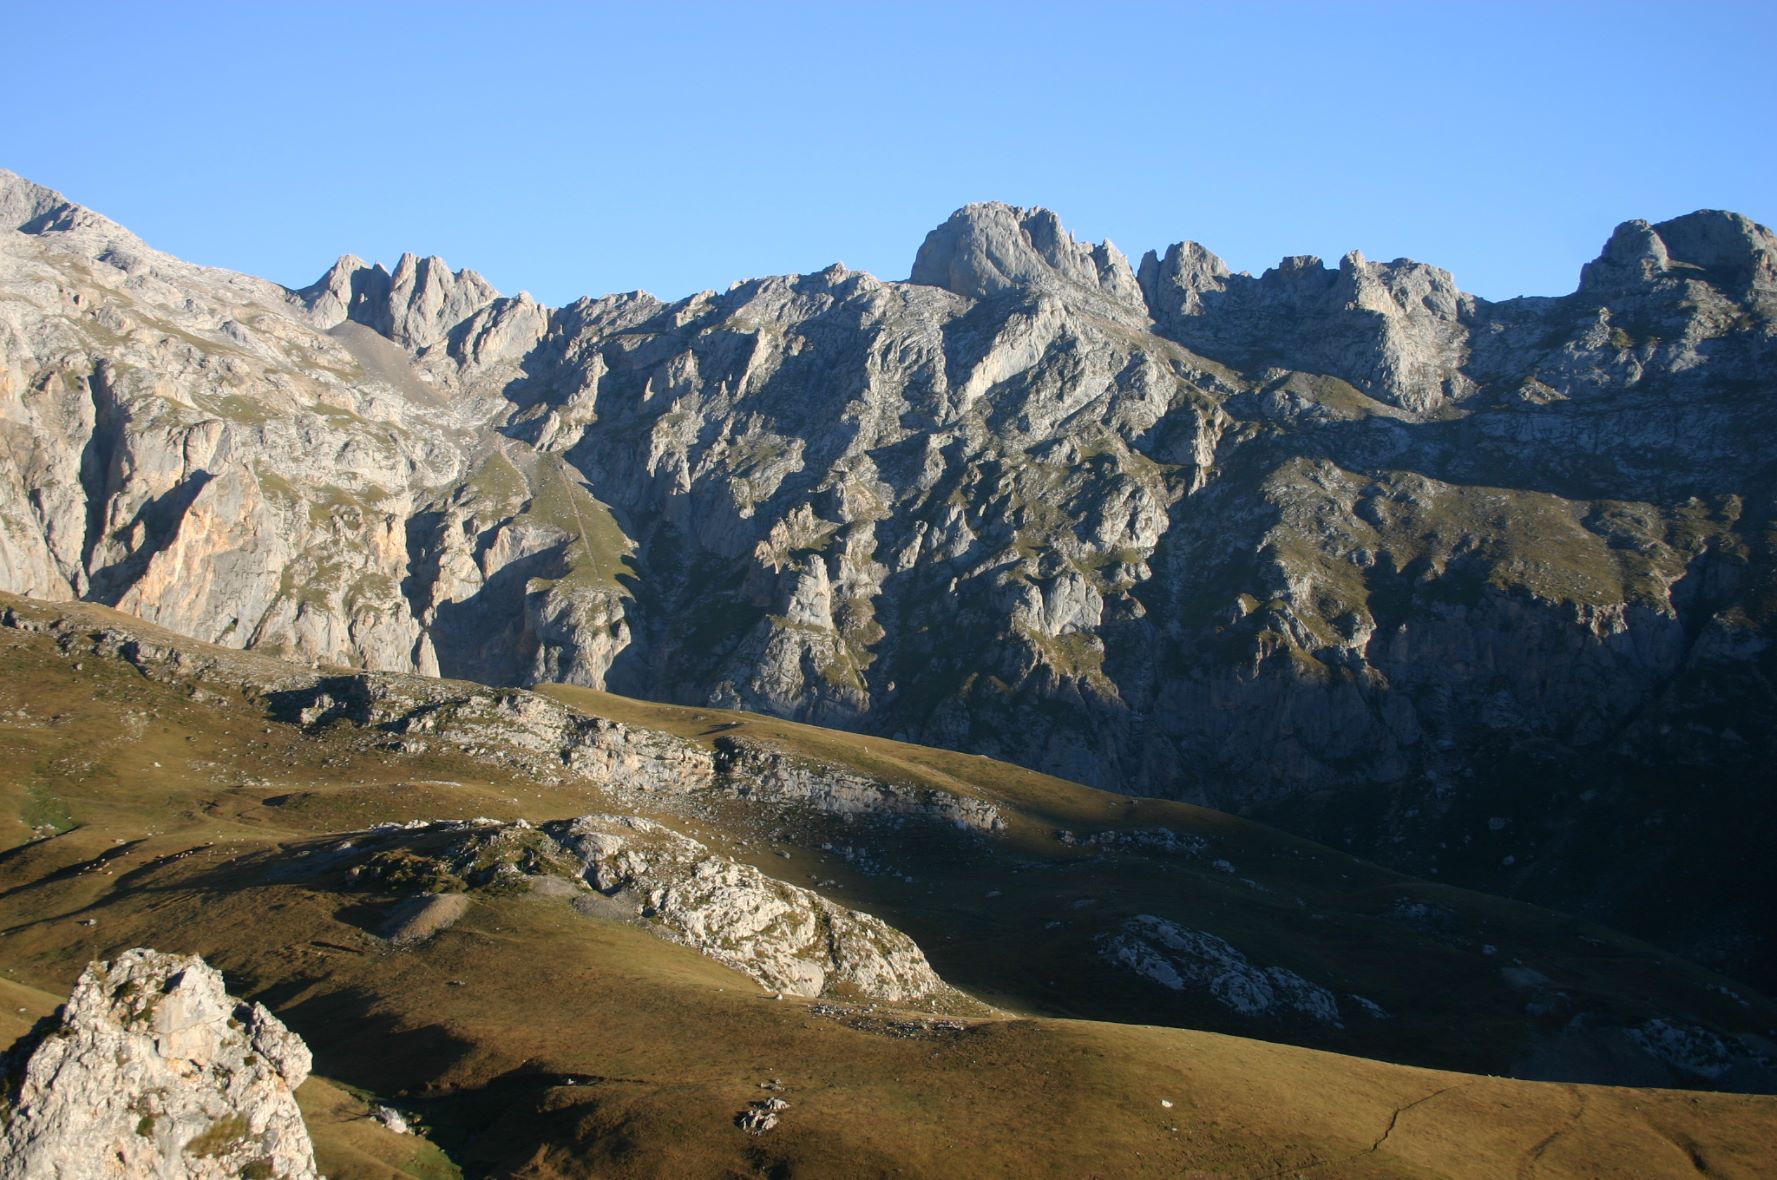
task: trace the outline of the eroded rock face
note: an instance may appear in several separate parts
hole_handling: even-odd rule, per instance
[[[12,1180],[86,1180],[90,1178],[316,1178],[313,1150],[292,1092],[309,1074],[308,1048],[264,1007],[228,996],[221,975],[199,959],[137,948],[108,963],[94,963],[82,975],[55,1025],[42,1035],[23,1067],[12,1115],[0,1144],[0,1176]]]
[[[1099,953],[1108,961],[1174,991],[1202,990],[1223,1006],[1244,1015],[1297,1018],[1343,1028],[1341,1009],[1333,992],[1284,967],[1253,964],[1244,953],[1217,936],[1152,915],[1140,915],[1127,921],[1120,930],[1099,938]],[[1376,1019],[1386,1015],[1364,1000],[1357,1005]]]
[[[854,995],[901,1004],[941,1006],[961,998],[935,974],[913,940],[871,915],[839,906],[808,890],[770,877],[752,866],[715,854],[697,841],[640,817],[587,816],[545,829],[583,861],[585,879],[606,896],[628,901],[650,928],[751,976],[766,988],[797,996]]]
[[[688,792],[709,786],[718,766],[710,752],[688,741],[573,711],[544,696],[518,690],[503,690],[418,678],[362,673],[318,678],[271,692],[268,698],[274,717],[313,729],[344,722],[378,736],[383,748],[415,755],[433,747],[453,749],[493,763],[520,768],[539,781],[554,782],[572,778],[644,792]]]
[[[0,256],[0,429],[8,442],[0,466],[0,585],[41,598],[103,601],[198,638],[320,662],[428,672],[496,672],[495,680],[557,679],[592,684],[624,640],[614,581],[625,542],[580,479],[496,434],[501,379],[540,335],[543,313],[529,298],[503,300],[473,272],[451,272],[439,260],[404,257],[393,274],[346,259],[305,292],[187,264],[154,251],[117,225],[6,173]],[[460,347],[485,379],[465,388],[450,348]],[[436,648],[431,622],[441,616],[453,639]]]
[[[909,282],[937,286],[972,299],[1056,283],[1070,283],[1130,305],[1140,305],[1141,293],[1127,258],[1109,242],[1094,246],[1077,242],[1065,230],[1056,214],[1046,209],[1014,209],[1001,204],[986,203],[967,206],[929,234],[915,258]]]
[[[844,818],[895,822],[923,818],[987,836],[1005,830],[1006,824],[997,807],[989,801],[930,788],[914,788],[856,774],[825,764],[814,764],[756,743],[719,739],[716,761],[722,787],[740,796],[779,804],[798,803]]]
[[[403,254],[392,274],[379,264],[369,265],[352,255],[342,256],[316,284],[297,293],[324,329],[346,321],[362,324],[405,348],[423,349],[443,341],[451,330],[500,299],[497,291],[474,271],[451,271],[442,259]]]
[[[869,914],[845,907],[721,853],[658,822],[637,816],[591,815],[534,827],[524,821],[505,823],[488,819],[387,824],[335,846],[314,862],[321,872],[346,863],[348,879],[362,889],[413,893],[391,913],[385,935],[397,941],[411,941],[441,929],[440,902],[480,892],[494,894],[543,886],[554,892],[568,882],[582,889],[584,906],[594,913],[631,919],[658,936],[695,950],[749,977],[767,990],[804,997],[841,996],[947,1011],[979,1007],[943,982],[911,938]],[[432,917],[422,930],[414,919]]]
[[[1420,262],[1290,258],[1255,279],[1189,242],[1147,256],[1136,275],[1115,248],[1075,242],[1048,211],[970,205],[929,236],[904,284],[844,269],[752,280],[669,304],[637,292],[547,309],[429,259],[385,270],[348,258],[302,292],[182,264],[38,186],[1,176],[0,287],[0,586],[46,598],[93,598],[202,638],[325,662],[519,684],[558,679],[656,699],[737,706],[984,753],[1108,788],[1172,795],[1266,818],[1421,874],[1580,908],[1731,970],[1777,972],[1768,936],[1743,902],[1705,929],[1687,915],[1761,892],[1742,878],[1695,876],[1636,901],[1612,864],[1653,882],[1717,844],[1721,814],[1777,822],[1761,778],[1777,729],[1772,462],[1760,440],[1777,429],[1777,250],[1766,228],[1718,211],[1620,227],[1572,295],[1487,303]],[[1609,831],[1612,858],[1571,854],[1575,833]],[[1721,807],[1685,807],[1675,795],[1701,777]]]
[[[1169,247],[1163,259],[1151,252],[1142,260],[1141,279],[1158,331],[1208,355],[1335,375],[1381,401],[1414,411],[1428,411],[1474,392],[1473,382],[1462,370],[1468,359],[1468,325],[1475,317],[1478,301],[1458,290],[1449,272],[1403,259],[1388,263],[1370,263],[1358,251],[1347,255],[1330,271],[1315,257],[1288,258],[1258,279],[1230,273],[1223,262],[1194,242]]]

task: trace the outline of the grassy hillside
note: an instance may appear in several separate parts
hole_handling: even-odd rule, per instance
[[[676,709],[561,688],[551,698],[616,722],[677,734],[707,749],[774,749],[819,771],[985,800],[1005,825],[988,835],[914,817],[882,822],[710,787],[678,796],[551,772],[496,749],[402,742],[351,719],[283,720],[277,701],[317,673],[190,643],[101,609],[4,600],[16,625],[0,629],[0,1038],[14,1036],[64,994],[85,962],[137,944],[203,955],[310,1042],[319,1076],[301,1094],[328,1176],[573,1175],[1438,1175],[1759,1174],[1777,1143],[1777,1098],[1543,1083],[1482,1076],[1534,1058],[1574,1011],[1687,1017],[1725,1030],[1775,1024],[1766,1000],[1619,937],[1551,914],[1397,876],[1264,828],[1184,805],[1122,799],[980,759],[717,711]],[[882,918],[914,935],[944,978],[999,1007],[1001,1015],[929,1016],[857,1002],[776,998],[714,961],[542,889],[474,892],[456,924],[406,945],[378,936],[401,897],[356,882],[327,856],[370,823],[479,816],[549,821],[598,810],[650,814],[726,853]],[[1179,920],[1390,1013],[1370,1020],[1345,1000],[1343,1028],[1251,1018],[1199,994],[1176,993],[1104,960],[1097,941],[1139,913]],[[373,1098],[419,1115],[428,1138],[397,1137],[364,1117]],[[770,1095],[790,1102],[777,1129],[752,1137],[735,1117]],[[1474,1069],[1454,1074],[1274,1042],[1287,1039]],[[1116,837],[1170,831],[1172,852]],[[1543,997],[1564,997],[1542,1018],[1525,1013]]]
[[[1008,829],[991,842],[948,841],[930,832],[886,836],[893,862],[912,872],[914,882],[856,872],[820,853],[823,844],[845,839],[845,826],[804,814],[798,824],[766,823],[735,808],[726,825],[737,831],[762,826],[811,876],[836,878],[852,898],[916,936],[946,979],[1017,1012],[1184,1025],[1305,1043],[1398,1061],[1572,1080],[1598,1064],[1562,1045],[1561,1032],[1582,1009],[1631,1024],[1680,1011],[1735,1027],[1769,1029],[1777,1010],[1745,985],[1716,976],[1611,930],[1547,910],[1407,877],[1265,826],[1188,804],[1104,792],[989,759],[738,712],[640,702],[576,687],[548,686],[541,692],[593,714],[673,733],[709,746],[740,740],[758,742],[817,765],[838,766],[869,777],[985,799],[998,805]],[[1340,992],[1374,1000],[1391,1015],[1385,1020],[1351,1019],[1342,1030],[1244,1017],[1200,996],[1175,994],[1107,966],[1093,952],[1094,939],[1139,913],[1159,915],[1212,932],[1260,962],[1283,965]],[[1189,857],[1152,849],[1157,831],[1203,841],[1208,851]]]

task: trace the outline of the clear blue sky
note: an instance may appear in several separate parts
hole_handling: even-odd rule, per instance
[[[0,163],[116,218],[164,250],[302,286],[344,251],[391,262],[404,250],[435,254],[551,303],[637,287],[671,298],[753,275],[817,269],[837,259],[887,278],[904,278],[923,235],[963,202],[988,199],[1051,206],[1078,237],[1114,239],[1129,255],[1191,237],[1254,273],[1286,254],[1409,256],[1450,268],[1464,287],[1490,298],[1567,292],[1617,221],[1719,207],[1777,220],[1776,3],[1491,2],[1134,4],[860,3],[581,4],[243,0],[228,4],[4,1],[9,109],[0,128]]]

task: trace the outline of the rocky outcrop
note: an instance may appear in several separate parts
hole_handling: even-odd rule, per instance
[[[1169,247],[1163,258],[1151,252],[1142,259],[1140,280],[1158,331],[1202,353],[1260,367],[1279,366],[1340,377],[1377,400],[1419,413],[1472,394],[1475,384],[1462,372],[1477,301],[1457,289],[1449,272],[1407,260],[1373,264],[1354,250],[1331,271],[1315,256],[1288,258],[1258,278],[1231,272],[1217,257],[1194,242]]]
[[[1341,1009],[1333,992],[1284,967],[1254,965],[1243,952],[1217,936],[1152,915],[1140,915],[1125,922],[1120,930],[1099,937],[1099,952],[1106,960],[1173,991],[1202,990],[1222,1005],[1244,1015],[1287,1016],[1343,1028]],[[1374,1004],[1357,1006],[1373,1018],[1386,1017]]]
[[[1652,1016],[1637,1024],[1625,1023],[1621,1012],[1562,990],[1541,972],[1516,960],[1498,975],[1523,1001],[1522,1011],[1532,1028],[1528,1050],[1518,1064],[1518,1075],[1554,1081],[1588,1068],[1628,1085],[1683,1087],[1731,1082],[1748,1090],[1768,1090],[1777,1079],[1772,1069],[1769,1039],[1754,1032],[1714,1030],[1674,1015]],[[1243,950],[1215,934],[1149,913],[1130,918],[1095,938],[1095,949],[1104,962],[1166,991],[1200,996],[1238,1015],[1244,1024],[1279,1031],[1306,1025],[1342,1030],[1348,1022],[1390,1021],[1396,1018],[1376,1002],[1356,993],[1339,993],[1284,966],[1256,964]],[[1398,904],[1393,918],[1426,930],[1455,916],[1423,903]]]
[[[758,743],[718,738],[716,763],[722,787],[744,798],[776,803],[803,804],[842,818],[896,822],[922,818],[984,835],[1005,830],[1006,824],[997,806],[988,800],[930,788],[916,788],[851,773],[833,765],[813,763]]]
[[[13,1108],[0,1143],[0,1176],[12,1180],[85,1180],[89,1178],[316,1178],[313,1150],[293,1093],[310,1072],[307,1046],[262,1006],[228,996],[221,975],[198,958],[136,949],[85,970],[63,1010],[38,1034],[13,1088]]]
[[[691,948],[755,980],[764,989],[790,995],[855,997],[926,1009],[972,1009],[979,1006],[941,981],[913,940],[871,915],[836,904],[815,892],[774,878],[655,821],[636,816],[592,815],[537,826],[486,819],[386,824],[277,870],[285,876],[343,869],[355,887],[401,895],[382,930],[394,942],[412,942],[432,935],[462,916],[464,895],[503,893],[540,887],[561,891],[564,881],[580,891],[577,904],[594,915],[632,920],[662,938]]]
[[[1687,281],[1703,280],[1730,294],[1744,296],[1777,288],[1777,238],[1770,230],[1737,213],[1704,210],[1654,225],[1635,219],[1618,226],[1598,259],[1581,269],[1580,293],[1601,297],[1644,292],[1653,289],[1680,290]]]
[[[689,741],[574,711],[546,697],[523,691],[486,689],[458,683],[372,674],[324,677],[269,693],[267,700],[273,718],[320,730],[341,721],[359,729],[381,747],[413,755],[441,747],[501,765],[519,768],[541,782],[575,779],[637,792],[687,793],[711,785],[718,768],[714,755]]]
[[[405,348],[421,350],[442,342],[454,329],[499,300],[499,293],[477,273],[469,270],[452,271],[442,259],[403,254],[392,273],[379,264],[371,265],[351,255],[342,256],[317,283],[296,293],[323,329],[348,321],[361,324]]]
[[[649,928],[748,975],[768,989],[798,996],[855,996],[911,1006],[952,1007],[965,1000],[938,977],[911,939],[873,916],[834,904],[812,891],[769,877],[754,867],[713,853],[703,844],[652,821],[632,816],[586,816],[545,829],[582,862],[584,879],[605,896],[627,904]]]
[[[1424,874],[1582,908],[1734,970],[1777,970],[1746,905],[1707,935],[1686,914],[1759,892],[1723,868],[1631,905],[1612,865],[1628,857],[1652,880],[1714,842],[1720,823],[1664,799],[1664,783],[1708,777],[1721,814],[1777,820],[1760,776],[1777,723],[1770,454],[1747,443],[1777,428],[1777,289],[1769,230],[1713,211],[1619,228],[1572,295],[1488,303],[1423,263],[1288,259],[1255,279],[1189,242],[1149,255],[1135,274],[1114,247],[1074,241],[1049,211],[969,205],[928,236],[905,283],[833,267],[666,303],[638,292],[546,309],[434,261],[404,260],[390,273],[348,258],[303,292],[178,263],[36,186],[6,177],[0,301],[0,585],[42,597],[100,600],[202,638],[327,663],[523,684],[556,679],[658,699],[742,707],[985,753],[1113,789],[1172,795],[1255,814]],[[1617,856],[1572,851],[1609,828]]]
[[[781,1097],[773,1096],[752,1102],[747,1109],[737,1115],[735,1121],[737,1126],[750,1134],[759,1135],[771,1130],[777,1126],[784,1111],[789,1108],[789,1102]]]

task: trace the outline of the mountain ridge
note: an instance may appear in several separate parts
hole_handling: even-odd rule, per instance
[[[1751,906],[1762,871],[1702,850],[1740,844],[1773,806],[1757,775],[1772,733],[1773,465],[1747,441],[1773,426],[1773,246],[1770,231],[1728,213],[1620,225],[1572,294],[1487,303],[1424,263],[1292,259],[1252,279],[1186,242],[1132,265],[1115,248],[1075,243],[1049,211],[967,205],[926,238],[912,272],[949,285],[887,282],[845,269],[757,279],[670,303],[636,292],[548,309],[432,260],[335,267],[301,291],[176,262],[28,182],[5,182],[0,208],[38,232],[8,235],[0,265],[6,357],[0,585],[23,593],[106,602],[192,635],[316,660],[525,683],[565,681],[659,699],[737,706],[1004,756],[1085,782],[1227,806],[1413,870],[1578,910],[1756,978],[1774,978],[1769,934]]]

